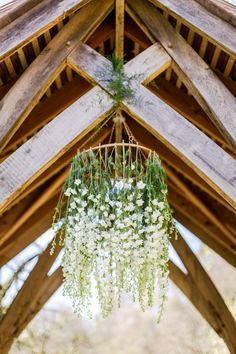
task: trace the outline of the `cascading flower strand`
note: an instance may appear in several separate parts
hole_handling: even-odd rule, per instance
[[[85,308],[91,316],[91,301],[93,297],[92,284],[96,284],[97,297],[104,317],[110,314],[114,305],[120,306],[122,293],[126,292],[131,293],[134,300],[139,302],[143,310],[148,306],[152,306],[156,289],[159,289],[159,319],[162,312],[167,290],[168,278],[168,259],[169,235],[173,226],[172,214],[167,199],[167,190],[164,172],[157,154],[151,151],[144,160],[139,148],[133,149],[124,145],[118,149],[116,145],[111,152],[107,147],[101,147],[96,151],[78,153],[72,162],[70,175],[64,186],[62,194],[57,207],[54,219],[54,227],[60,234],[60,243],[64,245],[64,254],[62,262],[64,277],[64,293],[72,298],[75,312],[80,316]]]

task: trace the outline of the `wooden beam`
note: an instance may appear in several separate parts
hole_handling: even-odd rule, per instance
[[[186,211],[178,209],[175,207],[174,211],[174,215],[175,219],[201,240],[226,261],[234,267],[236,267],[236,256],[234,252],[227,247],[226,247],[217,241],[219,240],[213,239],[210,234],[209,236],[208,230],[208,226],[207,222],[204,226],[204,223],[201,224],[195,219]],[[174,208],[173,204],[172,203],[172,208]]]
[[[117,58],[119,58],[123,60],[124,56],[124,16],[125,18],[124,8],[125,0],[116,0],[116,33],[115,37],[116,53]]]
[[[8,25],[0,30],[0,60],[7,56],[11,55],[18,48],[23,46],[30,42],[32,38],[38,37],[39,36],[57,23],[63,20],[67,16],[79,9],[90,2],[89,0],[72,0],[60,2],[44,0],[30,10],[23,14]]]
[[[236,352],[236,323],[233,317],[220,294],[212,281],[194,253],[180,234],[179,235],[178,240],[172,239],[171,243],[176,251],[188,272],[190,276],[195,284],[197,291],[202,294],[208,304],[209,310],[209,317],[212,317],[212,320],[210,324],[215,330],[224,340],[232,354]]]
[[[133,90],[133,99],[122,101],[123,109],[137,120],[142,125],[165,144],[182,159],[200,176],[236,209],[236,161],[204,134],[156,96],[143,86],[137,80],[133,80],[130,85]],[[80,43],[74,51],[68,56],[68,60],[76,71],[93,82],[98,84],[107,91],[109,91],[109,72],[112,76],[112,64],[98,53],[84,44]],[[107,77],[106,81],[98,78],[97,71],[105,67],[107,71]],[[149,62],[145,62],[147,65],[139,66],[143,69],[144,80],[146,79],[145,74],[146,70],[149,74],[147,67]],[[159,66],[157,55],[152,60]],[[132,71],[129,65],[128,75]],[[136,60],[140,61],[137,56]]]
[[[137,83],[142,83],[147,84],[151,81],[158,75],[159,75],[169,67],[171,63],[171,58],[163,49],[158,43],[155,43],[125,65],[125,71],[127,75],[135,75]],[[107,87],[104,79],[104,84],[101,84],[102,80],[97,79],[95,75],[98,69],[107,68],[108,71],[107,76],[111,75],[112,69],[112,63],[94,50],[88,46],[79,41],[76,47],[68,56],[67,61],[69,66],[92,83],[93,84],[99,83],[103,88],[107,90]],[[89,68],[85,61],[86,55],[89,60],[93,58],[93,65],[97,64],[95,69]],[[159,60],[153,61],[153,57],[157,58]]]
[[[54,211],[60,194],[60,190],[58,193],[54,195],[45,202],[42,207],[37,210],[37,212],[32,215],[12,236],[0,249],[0,268],[9,261],[31,243],[33,242],[45,232],[49,230],[52,224]]]
[[[73,158],[77,153],[78,149],[83,149],[83,148],[87,149],[91,147],[96,146],[100,144],[109,136],[110,132],[110,128],[105,127],[101,130],[100,134],[93,138],[86,136],[80,141],[74,145],[60,158],[43,173],[35,180],[31,183],[27,189],[26,189],[4,209],[4,213],[13,206],[37,189],[47,181],[57,174],[63,169],[70,164]]]
[[[49,271],[61,249],[58,245],[54,253],[51,257],[50,253],[51,243],[50,243],[44,252],[40,256],[35,266],[24,283],[22,287],[16,296],[0,323],[0,345],[1,353],[7,353],[14,339],[25,320],[25,316],[27,316],[27,309],[30,305],[35,303]]]
[[[199,4],[198,4],[196,0],[188,0],[188,4],[183,0],[149,0],[154,6],[159,7],[166,11],[171,15],[178,18],[183,23],[192,30],[209,39],[213,43],[219,46],[224,49],[227,53],[236,57],[236,44],[234,40],[236,36],[236,30],[229,24],[221,20],[221,19],[210,12],[205,8]]]
[[[205,243],[219,254],[231,264],[236,268],[236,250],[234,249],[232,244],[228,242],[222,237],[221,233],[209,219],[194,205],[177,189],[173,185],[168,182],[168,199],[174,211],[174,217],[181,223],[198,237]]]
[[[55,292],[62,284],[63,280],[63,275],[61,267],[54,271],[52,275],[46,277],[46,278],[43,283],[38,296],[37,297],[26,310],[26,314],[24,320],[17,329],[17,332],[15,333],[15,337],[18,337],[31,321],[43,307],[50,298]]]
[[[113,0],[107,0],[102,3],[98,0],[95,0],[80,10],[58,34],[53,39],[23,74],[2,100],[0,108],[0,152],[39,101],[43,94],[65,67],[66,56],[70,53],[77,42],[77,39],[86,40],[99,25],[113,8]]]
[[[160,157],[165,162],[180,174],[182,175],[192,183],[211,196],[213,199],[218,201],[221,205],[225,207],[232,212],[236,212],[235,211],[230,204],[229,204],[212,188],[183,161],[166,146],[159,140],[150,134],[147,130],[142,127],[135,121],[131,119],[127,122],[139,144],[147,147],[151,149],[156,151]]]
[[[215,15],[230,24],[232,24],[235,28],[236,26],[236,10],[235,5],[228,2],[224,0],[195,0]]]
[[[179,188],[190,201],[216,226],[222,234],[222,238],[231,242],[235,249],[236,249],[236,238],[227,227],[227,226],[223,224],[221,220],[216,217],[215,215],[195,193],[186,185],[172,169],[167,166],[164,165],[165,170],[168,176],[176,186],[178,188]]]
[[[146,85],[163,72],[170,66],[172,61],[170,56],[164,50],[159,43],[155,43],[142,52],[137,56],[128,62],[125,66],[125,70],[126,74],[130,76],[135,75],[136,77],[136,81]],[[153,60],[153,58],[158,58],[158,60]],[[71,55],[72,57],[74,52],[72,52]]]
[[[0,208],[1,213],[11,202],[14,199],[41,174],[73,145],[83,137],[108,115],[112,111],[114,103],[112,99],[98,87],[95,87],[65,110],[43,128],[32,138],[24,144],[2,163],[0,165],[0,179],[1,183]],[[98,98],[104,103],[101,105],[93,105],[93,102],[97,102]]]
[[[203,132],[216,142],[232,155],[236,156],[236,149],[233,149],[231,145],[227,143],[227,142],[223,136],[209,119],[201,107],[194,98],[195,97],[190,96],[179,89],[169,81],[165,80],[163,77],[159,76],[155,81],[155,85],[150,84],[149,89],[167,103],[179,113],[187,119]]]
[[[174,68],[180,78],[202,107],[209,117],[222,133],[232,146],[236,147],[236,118],[235,114],[236,108],[236,101],[234,97],[205,62],[183,38],[180,34],[176,32],[168,21],[161,15],[159,11],[149,4],[140,0],[128,0],[129,12],[143,30],[161,43],[165,49],[173,59],[175,63]]]
[[[91,87],[88,82],[87,82],[80,77],[78,77],[69,82],[64,85],[62,89],[58,90],[52,95],[38,104],[29,115],[24,122],[13,136],[6,146],[3,150],[0,156],[0,161],[3,160],[11,154],[18,147],[24,143],[27,139],[35,134],[50,121],[73,103],[89,90]]]
[[[69,171],[67,169],[61,173],[49,186],[32,204],[21,216],[7,231],[0,239],[0,248],[21,226],[45,203],[45,201],[59,189],[65,181],[65,180],[68,175]]]
[[[235,327],[235,323],[229,324],[228,320],[227,315],[231,316],[228,310],[226,315],[219,313],[218,309],[213,306],[213,302],[211,298],[208,302],[198,285],[190,275],[186,274],[177,267],[174,263],[170,261],[169,264],[170,278],[180,289],[197,309],[209,324],[216,332],[218,335],[222,336],[225,342],[232,354],[236,353],[235,352],[235,337],[236,336],[232,337],[232,331]],[[224,327],[227,321],[227,331]]]

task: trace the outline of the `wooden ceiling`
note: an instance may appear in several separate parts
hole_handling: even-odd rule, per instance
[[[96,67],[103,64],[110,65],[106,57],[115,50],[121,56],[125,53],[125,69],[128,74],[139,72],[146,77],[140,82],[136,82],[135,95],[143,100],[141,105],[122,102],[122,108],[128,125],[139,142],[156,151],[160,155],[168,177],[169,199],[176,219],[232,265],[236,266],[236,92],[236,46],[235,9],[217,0],[212,6],[212,0],[129,0],[125,1],[99,0],[50,0],[37,1],[29,0],[7,13],[0,21],[0,219],[0,266],[2,266],[51,227],[53,211],[72,158],[79,147],[87,147],[108,141],[111,130],[109,122],[95,135],[95,128],[114,110],[114,103],[107,86],[96,77]],[[90,103],[99,100],[103,102],[92,107]],[[152,103],[145,106],[145,100]],[[216,13],[221,9],[221,17]]]

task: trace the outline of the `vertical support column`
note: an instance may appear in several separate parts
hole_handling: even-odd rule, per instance
[[[116,54],[117,58],[123,59],[124,57],[124,4],[125,0],[116,0],[116,34],[115,41],[116,47],[115,45],[116,50]]]

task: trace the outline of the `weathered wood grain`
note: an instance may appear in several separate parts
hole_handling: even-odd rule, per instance
[[[236,57],[236,43],[235,39],[236,35],[236,29],[210,12],[194,0],[188,0],[187,2],[184,0],[148,0],[154,5],[160,7],[165,10],[170,14],[176,16],[185,24],[190,28],[201,34],[215,44],[217,44],[227,52],[235,57]]]
[[[124,8],[125,0],[116,0],[116,23],[115,40],[116,54],[117,58],[123,59],[124,57],[124,19],[125,15]]]
[[[192,303],[209,324],[215,331],[219,335],[223,338],[231,353],[234,354],[235,352],[235,337],[232,332],[235,331],[235,324],[232,318],[230,323],[228,316],[231,316],[229,311],[227,308],[227,312],[222,314],[215,305],[214,298],[209,300],[205,297],[201,287],[198,282],[194,281],[193,277],[189,274],[186,274],[178,267],[171,260],[169,263],[170,278],[180,289]],[[212,295],[216,295],[216,291]],[[200,270],[205,273],[205,270]]]
[[[232,146],[236,147],[236,99],[220,80],[207,64],[203,60],[183,38],[180,34],[176,32],[167,20],[161,15],[159,11],[150,4],[141,0],[128,0],[130,13],[141,27],[153,37],[160,42],[172,58],[175,63],[174,68],[181,80],[182,80],[212,121],[218,128]]]
[[[193,281],[195,284],[197,292],[201,293],[209,305],[208,309],[208,313],[212,318],[211,325],[215,330],[224,340],[231,352],[234,353],[236,349],[236,323],[232,315],[219,292],[209,276],[201,264],[196,256],[180,234],[178,240],[174,240],[174,237],[171,242]]]
[[[155,136],[158,138],[183,160],[212,187],[236,209],[236,161],[222,149],[204,134],[164,102],[134,79],[131,83],[133,91],[133,99],[127,99],[122,102],[124,110],[136,119]],[[68,58],[73,68],[86,77],[90,79],[93,83],[97,83],[106,90],[109,91],[109,72],[112,76],[112,63],[81,42]],[[106,69],[106,80],[99,78],[97,72]],[[147,68],[144,64],[142,68],[145,76]],[[158,67],[158,56],[153,58]]]
[[[86,40],[113,8],[113,0],[107,0],[102,3],[98,0],[95,0],[86,6],[82,8],[74,17],[53,39],[39,56],[35,60],[23,74],[3,99],[0,104],[0,151],[4,147],[17,129],[36,105],[43,94],[65,66],[66,57],[71,51],[77,42],[77,39]]]
[[[30,41],[32,38],[37,37],[48,29],[67,16],[80,8],[92,0],[71,0],[67,1],[59,0],[44,0],[11,23],[5,27],[0,30],[0,60],[6,56],[11,54],[19,47],[21,47]]]
[[[224,0],[195,0],[215,15],[228,23],[232,24],[235,28],[236,26],[236,10],[235,5],[228,2]]]
[[[98,87],[91,90],[60,114],[33,137],[24,144],[9,157],[0,165],[0,210],[2,210],[34,180],[50,166],[54,161],[65,153],[73,144],[84,136],[100,122],[113,108],[113,100],[102,90]],[[97,102],[100,98],[104,104],[98,106]]]

